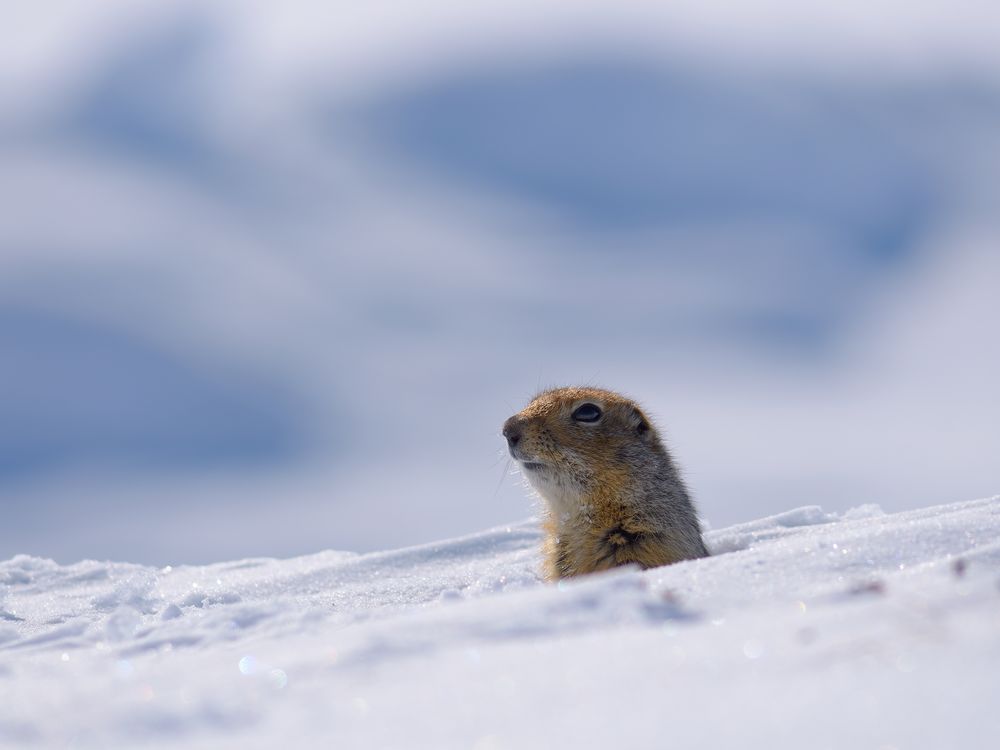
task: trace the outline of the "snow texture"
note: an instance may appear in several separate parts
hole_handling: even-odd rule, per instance
[[[0,563],[0,745],[7,747],[133,747],[598,748],[623,747],[1000,748],[997,671],[1000,666],[1000,497],[893,514],[866,505],[838,516],[810,506],[706,534],[713,557],[647,571],[625,569],[552,585],[538,581],[540,531],[532,521],[428,546],[368,554],[329,552],[286,560],[264,559],[158,569],[133,564],[89,561],[66,566],[24,555]]]

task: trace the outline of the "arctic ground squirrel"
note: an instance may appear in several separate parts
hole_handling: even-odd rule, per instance
[[[545,503],[545,538],[543,552],[546,578],[552,580],[599,571],[630,563],[649,568],[707,556],[696,512],[670,455],[653,424],[637,404],[616,392],[586,387],[570,387],[545,391],[536,396],[525,409],[506,420],[502,431],[511,455]]]

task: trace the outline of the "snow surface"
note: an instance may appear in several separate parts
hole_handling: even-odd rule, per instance
[[[627,569],[550,586],[537,580],[539,531],[533,521],[427,546],[362,555],[332,551],[288,560],[262,559],[159,569],[132,564],[88,561],[66,566],[22,555],[0,564],[0,745],[12,747],[269,747],[462,748],[625,747],[1000,748],[1000,497],[888,515],[869,505],[836,516],[811,506],[707,533],[713,557],[643,572]]]

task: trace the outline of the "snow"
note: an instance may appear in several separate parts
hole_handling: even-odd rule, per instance
[[[709,747],[992,748],[1000,745],[996,674],[1000,663],[1000,497],[889,514],[870,504],[839,515],[808,506],[705,534],[714,556],[649,571],[626,569],[552,585],[537,580],[539,531],[533,520],[431,545],[363,555],[331,551],[287,560],[251,559],[210,565],[155,568],[127,563],[84,561],[69,566],[21,555],[0,564],[0,745],[11,747],[345,747],[390,748]]]

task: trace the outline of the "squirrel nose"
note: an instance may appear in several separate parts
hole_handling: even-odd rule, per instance
[[[521,426],[515,417],[512,417],[505,422],[502,433],[506,439],[511,450],[517,445],[520,440],[522,435]]]

